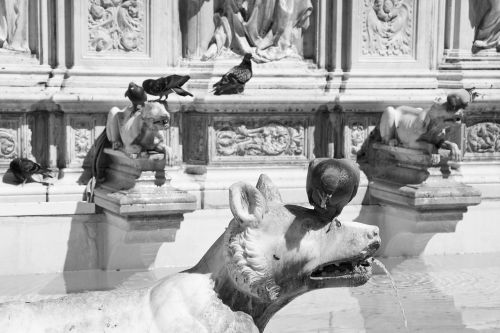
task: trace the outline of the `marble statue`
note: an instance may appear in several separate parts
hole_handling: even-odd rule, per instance
[[[144,107],[134,112],[134,107],[130,106],[123,109],[113,107],[108,114],[106,126],[106,134],[114,149],[119,149],[132,156],[136,157],[140,154],[144,155],[149,152],[164,153],[168,156],[167,148],[160,131],[164,129],[169,125],[170,116],[163,104],[156,102],[146,102]]]
[[[458,161],[462,159],[462,154],[457,144],[447,139],[447,132],[453,125],[461,122],[463,115],[463,111],[471,100],[471,96],[469,92],[464,89],[448,94],[446,102],[442,103],[437,102],[427,109],[417,108],[406,106],[400,106],[396,108],[390,106],[386,108],[381,117],[379,127],[381,139],[382,143],[392,146],[400,146],[406,148],[423,150],[432,154],[439,148],[450,150],[450,156],[452,161]]]
[[[470,0],[471,10],[471,22],[475,28],[475,35],[472,49],[472,53],[476,53],[483,49],[496,48],[497,52],[500,52],[500,0],[484,0],[478,1]]]
[[[138,290],[120,290],[69,295],[62,298],[29,303],[15,302],[0,305],[0,326],[3,332],[27,332],[34,327],[52,332],[80,331],[155,332],[262,332],[272,316],[293,299],[306,292],[319,288],[359,286],[367,282],[371,276],[371,257],[380,245],[378,227],[352,222],[341,222],[325,218],[315,210],[283,203],[278,189],[265,174],[260,176],[257,186],[242,182],[234,183],[229,190],[229,203],[233,218],[224,232],[195,266],[183,272],[164,278],[151,287]]]
[[[0,0],[0,47],[6,49],[25,52],[29,52],[28,35],[28,0]]]
[[[287,57],[301,57],[302,31],[309,26],[309,17],[312,12],[312,4],[310,0],[224,0],[221,9],[214,14],[215,28],[214,35],[202,60],[212,59],[218,56],[224,49],[228,49],[237,54],[241,55],[251,53],[255,62],[265,62],[277,60]]]

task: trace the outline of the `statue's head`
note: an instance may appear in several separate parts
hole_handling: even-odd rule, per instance
[[[169,127],[170,123],[170,116],[163,104],[156,102],[147,102],[141,112],[142,118],[145,124],[149,129],[157,131],[162,130]]]
[[[363,285],[371,276],[370,263],[365,260],[373,254],[380,244],[377,227],[353,222],[342,222],[329,220],[315,210],[283,203],[278,189],[266,175],[261,175],[256,186],[242,182],[231,185],[229,192],[229,204],[234,217],[224,235],[224,257],[229,277],[239,290],[258,299],[262,302],[272,302],[281,298],[294,297],[309,290],[319,288]]]

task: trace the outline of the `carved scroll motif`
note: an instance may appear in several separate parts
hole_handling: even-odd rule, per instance
[[[414,0],[365,0],[364,4],[362,42],[362,51],[363,55],[391,56],[396,56],[411,55],[412,51],[413,35],[413,16]]]
[[[88,0],[88,23],[89,35],[88,50],[91,51],[103,52],[107,51],[116,52],[144,52],[145,48],[145,0]]]
[[[220,124],[216,130],[216,146],[217,154],[223,156],[298,156],[304,154],[304,127],[300,124],[269,123],[263,126],[248,127],[243,124],[239,125],[229,124],[226,125]]]
[[[8,159],[13,158],[17,156],[16,149],[16,140],[14,136],[11,132],[12,131],[4,130],[0,130],[0,159]]]
[[[477,153],[500,152],[500,124],[496,123],[488,122],[483,122],[472,126],[467,129],[467,152]]]

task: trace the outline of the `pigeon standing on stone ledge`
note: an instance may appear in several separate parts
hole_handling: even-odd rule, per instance
[[[170,93],[175,93],[181,96],[193,96],[191,93],[183,89],[182,87],[190,78],[190,76],[186,75],[183,76],[174,74],[169,76],[158,78],[160,79],[148,79],[143,82],[142,86],[147,94],[154,95],[159,97],[157,101],[161,101],[161,97],[165,96],[165,101]]]
[[[240,64],[230,69],[227,73],[223,75],[221,79],[213,85],[213,89],[214,95],[233,94],[243,93],[245,84],[250,80],[253,74],[252,71],[252,65],[251,60],[253,54],[247,53]]]
[[[43,179],[47,177],[53,178],[51,170],[42,167],[37,163],[28,159],[24,158],[14,158],[10,163],[10,169],[17,180],[24,185],[26,182],[31,181],[43,183]]]
[[[137,111],[139,105],[143,107],[147,99],[147,96],[144,90],[144,88],[138,85],[133,82],[130,82],[127,90],[125,93],[125,98],[126,96],[130,100],[133,105],[133,112]]]

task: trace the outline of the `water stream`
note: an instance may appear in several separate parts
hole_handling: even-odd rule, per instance
[[[396,297],[401,311],[402,316],[404,320],[404,325],[407,330],[408,330],[408,326],[407,319],[404,308],[401,301],[397,287],[394,280],[392,276],[386,267],[382,262],[377,259],[373,258],[373,263],[374,263],[378,266],[385,272],[389,279],[392,285],[392,287],[395,292]]]

